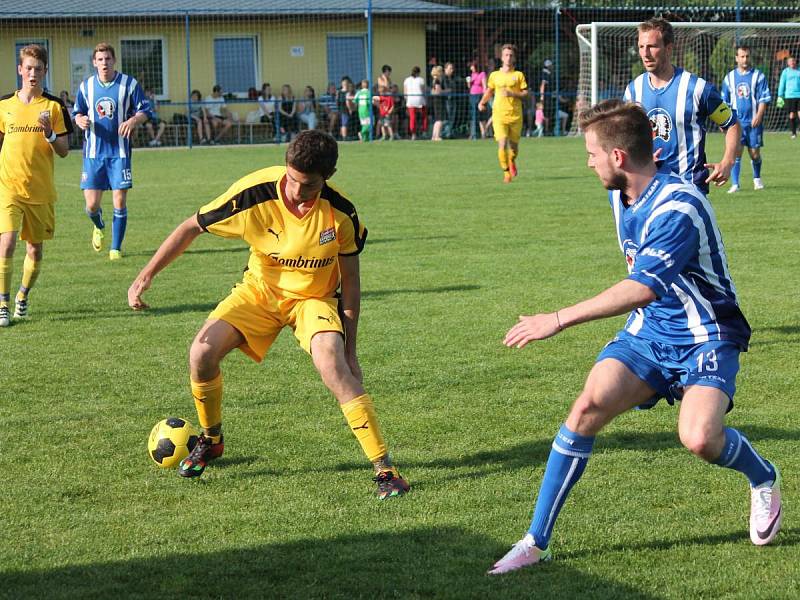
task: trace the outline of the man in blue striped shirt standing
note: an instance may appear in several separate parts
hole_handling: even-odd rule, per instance
[[[739,148],[740,128],[735,114],[723,100],[714,86],[700,77],[672,64],[674,34],[671,24],[664,19],[653,18],[638,25],[638,48],[645,72],[629,83],[624,95],[625,100],[640,103],[649,117],[653,134],[653,148],[658,161],[696,185],[707,194],[710,182],[720,187],[728,180]],[[705,123],[709,119],[725,130],[725,150],[720,163],[707,163],[705,151],[706,132]]]
[[[150,103],[136,79],[115,70],[116,61],[114,48],[110,44],[100,43],[95,47],[92,60],[97,73],[81,83],[73,112],[76,124],[85,132],[81,186],[86,202],[86,213],[93,222],[92,247],[97,252],[102,251],[105,224],[102,214],[101,202],[103,190],[112,190],[114,209],[112,224],[112,240],[109,257],[112,261],[122,258],[121,247],[127,224],[127,191],[133,184],[131,165],[131,138],[136,127],[152,117]]]
[[[740,472],[747,477],[751,489],[750,540],[758,546],[772,542],[781,525],[780,474],[773,464],[761,457],[738,430],[725,426],[725,414],[732,409],[740,353],[747,350],[751,331],[739,305],[713,208],[699,188],[664,167],[659,170],[653,160],[650,120],[640,105],[607,99],[579,116],[590,166],[609,193],[619,246],[627,265],[628,276],[596,296],[553,312],[521,317],[505,336],[504,345],[519,349],[534,341],[551,337],[572,326],[630,312],[626,325],[602,350],[568,416],[553,441],[528,533],[490,569],[489,574],[500,574],[551,559],[550,538],[559,513],[571,489],[582,474],[591,455],[596,434],[619,414],[665,397],[670,403],[679,400],[678,436],[685,447],[704,461]]]
[[[772,101],[766,78],[763,72],[750,66],[750,49],[745,46],[738,46],[736,52],[737,68],[729,72],[723,80],[722,89],[722,98],[735,111],[742,130],[741,143],[731,173],[731,186],[728,193],[736,193],[739,189],[742,147],[747,146],[752,162],[754,190],[760,190],[764,188],[760,173],[762,164],[762,159],[760,149],[763,145],[763,119],[767,106]]]

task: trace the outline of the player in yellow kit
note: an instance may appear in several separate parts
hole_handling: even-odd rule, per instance
[[[483,110],[493,95],[492,122],[495,138],[498,143],[498,159],[504,174],[504,183],[509,183],[517,174],[516,160],[518,153],[523,121],[523,105],[529,94],[527,82],[523,73],[515,69],[516,47],[510,43],[502,46],[501,55],[502,65],[500,69],[491,73],[487,83],[487,88],[478,105],[479,112]]]
[[[18,234],[21,229],[21,238],[26,241],[26,256],[24,260],[22,282],[15,299],[14,318],[25,318],[28,314],[28,293],[38,277],[43,254],[43,242],[53,238],[55,226],[54,204],[56,197],[53,153],[65,158],[68,153],[68,135],[72,130],[71,121],[62,102],[57,98],[44,92],[43,83],[47,72],[48,56],[44,47],[29,44],[19,51],[18,73],[22,81],[21,90],[0,99],[0,328],[10,325],[9,303],[13,258]]]
[[[137,277],[128,291],[128,304],[135,310],[147,308],[141,297],[153,278],[204,232],[244,240],[252,249],[244,279],[214,310],[196,336],[190,350],[191,388],[203,432],[190,456],[180,464],[179,473],[186,477],[200,476],[209,461],[222,455],[223,443],[221,424],[222,378],[219,366],[222,359],[236,347],[259,363],[281,330],[290,326],[302,348],[310,354],[323,382],[336,397],[349,425],[374,467],[379,499],[405,494],[410,487],[392,464],[378,422],[371,397],[365,392],[356,352],[356,336],[360,305],[359,257],[368,233],[351,202],[327,182],[336,170],[338,151],[336,140],[322,131],[308,130],[300,133],[286,150],[286,167],[270,167],[247,175],[176,228]]]

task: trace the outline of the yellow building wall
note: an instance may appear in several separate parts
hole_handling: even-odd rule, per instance
[[[324,93],[327,83],[327,35],[366,35],[366,20],[362,18],[288,17],[284,19],[249,18],[217,20],[195,18],[190,20],[191,60],[191,85],[206,97],[215,83],[214,38],[221,36],[256,36],[259,46],[257,87],[269,81],[276,96],[283,84],[291,85],[296,97],[301,96],[305,85],[313,85],[318,96]],[[102,40],[111,43],[117,51],[118,71],[127,72],[119,53],[121,39],[162,38],[167,57],[165,98],[183,104],[187,99],[187,71],[185,22],[183,18],[147,20],[133,18],[47,22],[5,20],[0,26],[0,93],[10,93],[16,89],[16,67],[15,42],[33,39],[46,39],[49,43],[51,92],[55,94],[67,89],[74,100],[75,87],[72,83],[70,48],[92,48]],[[376,17],[373,21],[373,81],[377,78],[384,63],[393,66],[393,81],[400,86],[415,64],[425,70],[425,18]],[[242,118],[257,106],[244,102],[230,105]],[[169,104],[161,104],[162,117],[169,117],[172,110],[185,111],[183,106],[170,109]],[[291,50],[302,46],[302,56],[293,56]]]

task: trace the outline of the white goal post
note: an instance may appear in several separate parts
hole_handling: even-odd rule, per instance
[[[751,64],[765,73],[774,102],[768,109],[765,125],[768,130],[784,127],[783,114],[774,106],[780,75],[789,54],[800,50],[800,23],[766,23],[678,22],[672,24],[675,36],[673,62],[702,77],[720,89],[725,75],[736,66],[734,58],[736,45],[747,45],[751,51]],[[576,112],[607,98],[621,97],[628,82],[643,71],[637,45],[637,22],[596,22],[577,26],[576,31],[579,48],[580,64],[576,96]]]

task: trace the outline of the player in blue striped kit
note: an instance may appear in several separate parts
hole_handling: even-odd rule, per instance
[[[81,185],[86,202],[86,212],[93,223],[92,246],[95,251],[102,251],[105,225],[101,205],[103,190],[112,190],[114,209],[112,224],[112,240],[109,257],[112,261],[122,258],[121,247],[127,224],[127,191],[133,184],[131,165],[131,137],[137,126],[152,117],[150,104],[137,80],[114,69],[116,61],[114,48],[110,44],[100,43],[95,47],[92,61],[98,72],[80,84],[73,112],[76,124],[84,131],[84,153]]]
[[[737,68],[729,72],[723,80],[722,89],[722,98],[735,112],[742,128],[741,145],[737,153],[734,165],[731,172],[731,186],[728,193],[735,193],[739,190],[742,148],[746,146],[750,155],[753,171],[754,190],[760,190],[764,188],[761,178],[762,157],[760,149],[763,145],[763,119],[767,106],[772,101],[766,78],[762,71],[750,67],[750,49],[745,46],[738,46],[736,52]]]
[[[721,187],[728,179],[738,150],[741,133],[735,114],[723,100],[714,85],[671,63],[674,36],[671,24],[666,20],[655,18],[639,24],[638,48],[645,72],[629,83],[624,95],[624,100],[637,102],[643,106],[650,120],[653,134],[653,148],[658,160],[680,175],[693,182],[707,195],[709,182]],[[706,130],[705,123],[709,119],[725,130],[725,149],[723,157],[719,163],[708,164],[705,153]]]
[[[548,338],[576,324],[631,312],[625,326],[601,352],[564,424],[555,437],[537,498],[533,519],[528,532],[488,573],[500,574],[551,559],[550,539],[556,519],[573,485],[581,476],[592,453],[596,434],[620,413],[663,397],[670,401],[681,400],[678,422],[679,439],[688,450],[707,462],[738,471],[748,478],[751,489],[750,538],[756,546],[772,542],[782,523],[780,476],[775,466],[760,456],[740,432],[724,425],[725,414],[733,407],[739,353],[747,350],[751,329],[740,309],[720,233],[710,202],[697,187],[653,162],[649,119],[640,106],[610,99],[581,114],[589,165],[609,192],[619,245],[628,267],[628,277],[594,297],[551,313],[522,316],[506,335],[504,344],[520,349],[532,341]]]

